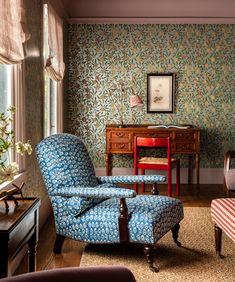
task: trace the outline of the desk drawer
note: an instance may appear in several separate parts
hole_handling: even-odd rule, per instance
[[[196,145],[195,143],[183,142],[177,142],[171,145],[173,145],[173,153],[196,153],[197,149]]]
[[[131,153],[133,152],[132,143],[133,142],[109,142],[108,151],[114,153],[119,153],[117,152],[124,153]]]
[[[174,134],[174,139],[175,141],[182,140],[180,141],[184,140],[188,142],[194,142],[195,139],[196,141],[197,137],[197,133],[193,131],[189,132],[190,131],[176,131]]]
[[[133,135],[132,133],[125,131],[110,131],[109,134],[109,139],[124,139],[131,140]]]

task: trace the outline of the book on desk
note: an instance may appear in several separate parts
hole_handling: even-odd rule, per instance
[[[146,127],[149,128],[153,128],[151,129],[158,128],[170,128],[185,129],[191,128],[193,127],[192,125],[184,124],[174,125],[176,124],[171,124],[167,125],[163,124],[158,124],[160,125],[150,125]]]

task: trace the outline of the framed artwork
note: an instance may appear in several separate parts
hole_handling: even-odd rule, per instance
[[[173,113],[174,107],[175,78],[175,74],[173,73],[158,73],[154,74],[147,74],[147,113]]]

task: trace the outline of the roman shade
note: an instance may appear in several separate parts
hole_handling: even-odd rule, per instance
[[[0,28],[0,64],[14,64],[21,63],[24,59],[24,55],[23,42],[29,39],[30,35],[24,32],[24,9],[21,0],[14,0],[8,1],[4,0],[0,0],[0,17],[1,21]]]
[[[49,58],[47,58],[47,60],[45,68],[50,78],[58,82],[62,80],[64,75],[64,73],[65,65],[63,61],[63,24],[62,20],[57,14],[51,5],[48,2],[48,42],[50,50]]]

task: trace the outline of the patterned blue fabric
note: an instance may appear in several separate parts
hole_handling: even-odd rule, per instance
[[[77,216],[84,212],[85,211],[89,208],[101,202],[101,200],[96,198],[90,199],[92,198],[85,198],[74,196],[67,199],[66,198],[67,204],[67,208],[70,213],[75,216]]]
[[[116,243],[120,242],[118,225],[119,207],[119,200],[116,198],[105,200],[86,211],[76,218],[66,210],[66,201],[61,197],[56,199],[53,197],[52,201],[53,207],[57,220],[56,228],[58,234],[62,234],[70,238],[86,242],[99,243]],[[130,216],[128,225],[130,237],[130,242],[154,244],[172,228],[177,223],[183,219],[183,208],[180,200],[164,196],[148,196],[138,195],[134,198],[130,198],[126,199],[128,209],[128,213]],[[58,202],[60,207],[58,209]]]
[[[37,146],[36,151],[41,170],[52,204],[55,220],[57,234],[60,234],[70,238],[87,242],[100,243],[115,243],[120,242],[118,221],[119,215],[119,197],[125,197],[127,203],[129,218],[128,226],[130,237],[130,242],[153,244],[165,234],[177,223],[183,218],[183,209],[181,201],[173,198],[162,196],[137,196],[134,190],[122,188],[118,188],[115,183],[152,182],[159,182],[165,181],[165,177],[154,175],[136,176],[96,177],[94,167],[87,151],[83,143],[78,137],[68,134],[56,134],[45,139]]]
[[[89,197],[96,198],[109,198],[113,197],[122,198],[127,198],[134,197],[136,196],[136,192],[130,189],[120,188],[114,188],[112,187],[100,188],[98,184],[96,187],[91,187],[93,188],[88,187],[78,188],[61,188],[58,194],[54,192],[50,194],[52,195],[71,196],[77,196],[91,198]]]
[[[94,187],[98,185],[98,183],[93,165],[89,155],[84,144],[78,137],[68,134],[55,134],[43,140],[36,148],[36,152],[38,157],[39,163],[44,180],[48,190],[49,194],[54,191],[59,192],[60,188],[67,187]]]
[[[126,175],[122,176],[118,175],[120,176],[105,176],[97,177],[98,181],[101,183],[140,183],[144,182],[145,183],[149,183],[164,182],[166,181],[166,177],[161,175]]]

